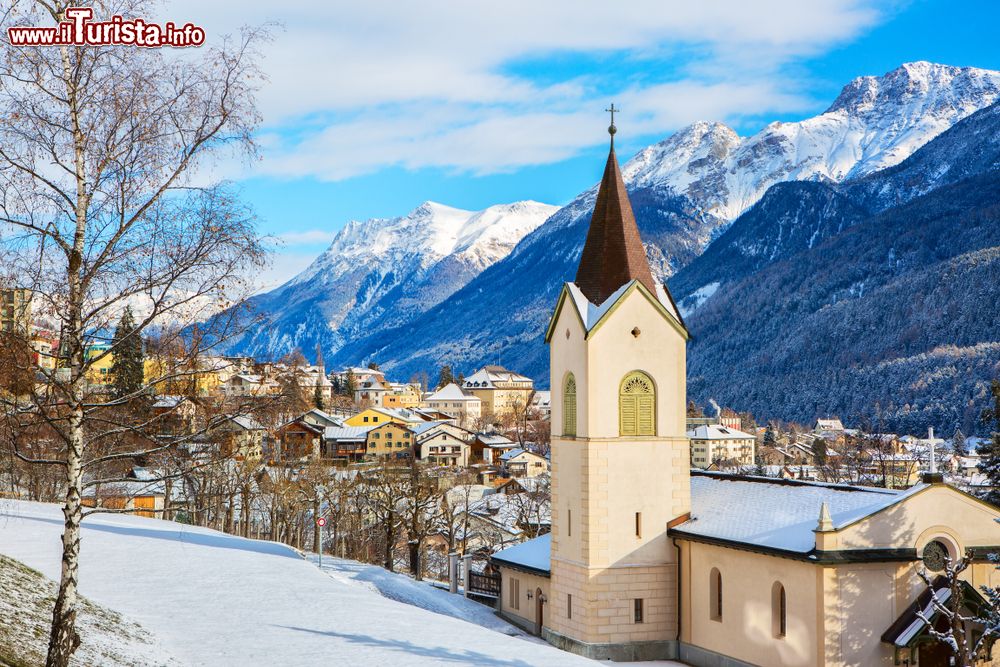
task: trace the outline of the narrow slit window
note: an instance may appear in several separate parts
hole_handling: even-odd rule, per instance
[[[567,594],[567,618],[572,619],[572,594]]]
[[[571,509],[567,509],[567,536],[572,536],[572,514]]]
[[[635,534],[638,539],[642,537],[642,512],[635,512]]]
[[[722,609],[723,597],[721,572],[716,568],[713,568],[710,574],[710,616],[711,620],[722,621]]]
[[[634,622],[637,624],[643,623],[644,602],[642,598],[638,598],[634,600]]]

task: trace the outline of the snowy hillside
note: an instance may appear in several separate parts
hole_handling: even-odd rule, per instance
[[[655,276],[665,279],[693,261],[742,212],[758,201],[773,184],[798,180],[832,183],[861,176],[900,162],[955,123],[1000,98],[1000,72],[919,62],[908,63],[880,77],[861,77],[849,83],[825,113],[796,123],[772,123],[753,136],[742,138],[720,122],[697,122],[662,142],[641,151],[621,169]],[[546,384],[548,364],[542,333],[563,281],[573,279],[596,194],[595,185],[530,234],[509,254],[434,309],[406,324],[405,330],[378,331],[345,343],[336,361],[374,360],[402,376],[448,363],[466,372],[497,356]]]
[[[418,594],[363,566],[339,568],[330,560],[334,576],[328,576],[285,545],[238,538],[206,529],[132,516],[103,515],[87,518],[83,528],[80,588],[93,601],[123,613],[150,629],[177,660],[189,665],[441,665],[513,665],[592,666],[597,663],[558,650],[542,642],[483,627],[476,620],[506,625],[496,619],[483,619],[476,613],[467,613],[468,621],[448,615],[473,602],[457,599],[439,613],[384,597],[378,590],[388,587],[418,606],[439,596],[436,591]],[[0,552],[52,577],[58,577],[61,519],[57,505],[4,501],[0,505]]]
[[[403,217],[349,222],[337,235],[329,248],[301,273],[279,288],[251,300],[254,310],[265,317],[269,326],[254,329],[230,347],[241,352],[275,358],[298,347],[311,357],[318,343],[328,355],[340,348],[344,341],[383,325],[384,319],[396,325],[429,309],[456,291],[486,268],[507,255],[522,237],[542,224],[558,208],[536,202],[527,201],[489,207],[482,211],[466,211],[427,201]]]

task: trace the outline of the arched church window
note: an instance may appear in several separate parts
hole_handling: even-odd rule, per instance
[[[630,436],[655,435],[655,389],[651,377],[640,371],[634,371],[626,376],[621,383],[619,398],[620,436]]]
[[[577,394],[575,378],[573,374],[569,373],[566,378],[564,386],[563,397],[563,435],[568,436],[575,437],[577,432]]]
[[[778,638],[785,637],[787,624],[787,605],[785,589],[781,583],[776,581],[772,587],[772,625],[773,635]]]
[[[722,621],[722,584],[721,573],[717,568],[713,568],[710,573],[710,619],[718,621]]]

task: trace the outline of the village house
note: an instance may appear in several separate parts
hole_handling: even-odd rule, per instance
[[[81,502],[84,507],[129,511],[136,515],[151,518],[161,518],[166,505],[167,488],[161,474],[138,466],[129,471],[125,479],[86,487],[83,492]],[[182,485],[178,482],[174,486],[174,491],[171,495],[177,496]]]
[[[415,434],[409,427],[403,424],[392,421],[388,421],[370,429],[367,434],[366,443],[366,459],[412,459],[414,455]]]
[[[530,404],[533,391],[533,380],[498,365],[487,365],[464,380],[463,389],[482,400],[482,415],[500,418],[513,415],[525,410]]]
[[[384,380],[372,377],[358,383],[357,388],[354,393],[354,402],[359,405],[364,406],[374,406],[379,407],[383,406],[383,398],[389,391],[388,387],[384,384]]]
[[[440,389],[426,396],[422,402],[425,407],[447,414],[456,419],[459,426],[467,428],[472,427],[478,423],[482,416],[483,403],[481,399],[470,391],[464,390],[453,383],[449,383]]]
[[[327,426],[324,431],[321,454],[322,459],[328,461],[358,462],[364,460],[368,450],[367,444],[368,432],[374,427],[370,426]]]
[[[33,322],[32,309],[33,294],[32,290],[24,288],[5,288],[0,290],[0,331],[7,332],[17,332],[23,335],[29,332]]]
[[[755,446],[756,440],[754,436],[726,426],[718,425],[703,425],[687,432],[691,445],[691,462],[694,467],[707,468],[717,462],[724,462],[729,465],[740,466],[749,466],[755,463]]]
[[[940,474],[929,473],[912,488],[901,490],[783,480],[692,470],[686,426],[686,327],[667,289],[652,277],[612,145],[574,283],[565,284],[547,330],[552,390],[552,533],[498,552],[491,558],[501,575],[500,614],[559,647],[594,659],[633,660],[679,659],[690,665],[780,665],[784,667],[827,667],[911,665],[945,667],[948,655],[928,633],[928,623],[940,622],[933,608],[919,606],[928,599],[927,587],[916,572],[942,573],[948,558],[968,557],[973,564],[962,574],[973,594],[979,585],[1000,586],[1000,573],[987,555],[1000,552],[999,509],[944,483]]]
[[[388,391],[382,397],[382,406],[388,408],[415,408],[419,406],[421,402],[421,394],[419,389],[416,385],[401,383],[388,383]]]
[[[514,448],[503,453],[499,458],[500,464],[505,475],[512,477],[533,477],[546,474],[550,471],[549,461],[544,457],[520,448]]]
[[[540,418],[546,420],[550,419],[551,413],[551,391],[546,391],[536,390],[533,394],[530,407],[537,412]]]
[[[222,418],[221,422],[212,427],[209,434],[213,441],[217,442],[219,454],[224,457],[231,457],[237,460],[260,460],[263,455],[263,450],[265,430],[255,419],[246,415],[229,415]]]
[[[314,458],[319,458],[325,427],[310,423],[300,417],[278,427],[275,432],[277,447],[274,458],[275,461],[288,462]]]
[[[404,409],[393,409],[378,407],[369,407],[343,421],[346,426],[372,426],[379,425],[389,422],[406,425],[418,424],[429,420],[415,411]]]
[[[469,443],[474,434],[453,424],[445,422],[428,422],[411,427],[415,438],[415,446],[421,459],[440,465],[456,467],[466,467],[470,464],[471,450]]]
[[[514,449],[521,448],[518,444],[503,435],[495,433],[477,433],[471,444],[473,456],[474,460],[480,460],[489,465],[500,465],[500,457],[505,453]]]
[[[376,379],[381,383],[385,383],[385,376],[382,371],[365,367],[349,367],[339,371],[330,374],[330,379],[335,381],[343,387],[347,387],[349,378],[353,378],[356,387],[362,383],[372,379]]]

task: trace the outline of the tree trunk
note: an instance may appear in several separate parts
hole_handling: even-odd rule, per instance
[[[82,511],[81,500],[83,432],[82,425],[83,411],[82,403],[74,412],[71,428],[72,437],[67,458],[67,493],[63,510],[65,519],[64,524],[62,562],[59,588],[54,608],[46,663],[47,667],[68,667],[72,655],[80,645],[80,638],[75,629]]]
[[[390,512],[389,518],[385,525],[385,538],[384,561],[384,568],[391,572],[394,572],[393,556],[393,552],[395,532],[393,527],[394,517]]]
[[[419,550],[419,541],[413,540],[412,539],[408,542],[409,564],[410,571],[416,580],[421,580]]]

